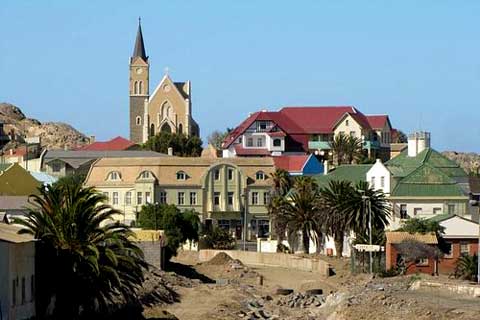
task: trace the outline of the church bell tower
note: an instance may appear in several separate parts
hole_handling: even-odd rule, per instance
[[[141,143],[145,142],[147,137],[144,137],[144,128],[148,126],[148,116],[146,112],[146,106],[149,96],[149,64],[148,57],[146,54],[142,32],[140,17],[139,20],[137,34],[133,53],[130,59],[129,93],[130,99],[130,140],[136,143]]]

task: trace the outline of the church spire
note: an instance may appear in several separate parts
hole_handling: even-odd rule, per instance
[[[132,57],[141,57],[145,62],[149,59],[146,55],[141,26],[141,19],[139,16],[139,21],[137,34],[136,38],[135,45]]]

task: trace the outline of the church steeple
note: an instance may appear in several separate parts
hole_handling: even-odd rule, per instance
[[[146,55],[146,53],[143,38],[141,26],[141,18],[139,18],[139,19],[137,34],[133,53],[132,58],[139,57],[141,57],[146,63],[148,59]]]

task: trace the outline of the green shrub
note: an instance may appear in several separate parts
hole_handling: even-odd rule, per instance
[[[235,248],[236,242],[234,238],[225,230],[221,228],[216,227],[211,230],[207,231],[203,234],[202,241],[206,248],[213,249],[230,250]]]
[[[478,267],[478,259],[477,255],[469,256],[470,255],[465,255],[458,258],[454,274],[455,278],[459,278],[474,281],[477,279]]]

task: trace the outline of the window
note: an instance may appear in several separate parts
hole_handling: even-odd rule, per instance
[[[214,192],[214,205],[216,206],[220,205],[220,192]]]
[[[178,205],[184,205],[185,195],[185,193],[183,192],[178,192],[178,200],[177,198],[178,202],[177,200]]]
[[[455,205],[453,204],[448,204],[448,214],[454,214],[455,212]]]
[[[372,175],[370,184],[371,188],[375,189],[375,177],[373,176]]]
[[[181,171],[177,172],[176,177],[177,175],[177,180],[186,180],[186,173],[184,171]]]
[[[149,171],[145,171],[141,172],[141,173],[139,177],[141,179],[148,179],[153,177],[153,174]]]
[[[467,242],[460,242],[460,255],[469,255],[470,253],[469,243]]]
[[[238,138],[238,143],[240,143],[240,145],[243,141],[242,136]]]
[[[247,137],[247,147],[253,147],[253,138],[249,137],[248,139]]]
[[[258,220],[258,237],[263,237],[261,238],[268,237],[269,229],[269,220]]]
[[[114,205],[118,205],[119,200],[118,193],[119,192],[113,192],[112,195],[112,204]]]
[[[265,173],[262,171],[258,171],[256,174],[256,180],[264,180],[265,178]]]
[[[349,135],[352,137],[356,137],[356,132],[354,131],[350,131]]]
[[[141,119],[141,118],[142,117],[138,116],[136,118],[136,125],[141,125],[141,121],[142,123]]]
[[[233,206],[234,196],[234,192],[228,192],[228,204],[229,206]]]
[[[263,140],[260,136],[260,138],[257,138],[257,147],[262,147],[263,145]]]
[[[104,197],[105,195],[106,201],[107,203],[109,200],[109,193],[107,192],[103,192]]]
[[[263,202],[266,206],[268,204],[270,199],[270,195],[269,192],[264,192],[263,197]]]
[[[444,247],[445,249],[444,254],[445,252],[444,257],[447,258],[452,258],[453,256],[453,252],[452,247],[453,249],[452,243],[446,242]]]
[[[218,220],[218,227],[220,228],[228,231],[230,228],[230,221],[228,220],[220,219],[222,220]]]
[[[233,173],[234,173],[233,169],[228,169],[228,180],[233,180]]]
[[[137,205],[142,205],[143,199],[143,197],[142,192],[137,192]]]
[[[275,138],[277,139],[273,139],[273,146],[276,147],[281,147],[281,139]]]
[[[220,170],[216,169],[215,171],[214,169],[214,180],[220,180]]]
[[[345,125],[348,126],[349,126],[349,122],[348,118],[345,122]]]
[[[197,193],[195,192],[190,192],[190,205],[196,205],[197,203]]]
[[[417,266],[427,266],[429,265],[429,261],[428,258],[421,258],[415,261]]]
[[[141,94],[142,94],[143,90],[143,81],[139,81],[139,88],[138,93]]]
[[[145,192],[145,202],[147,203],[151,203],[152,201],[151,197],[151,193],[149,192]]]
[[[25,304],[26,300],[26,284],[25,277],[22,277],[21,284],[21,303],[22,305]]]
[[[61,170],[61,166],[60,162],[56,161],[51,164],[52,172],[60,172]]]
[[[258,192],[252,192],[251,203],[253,205],[258,205]]]
[[[433,214],[441,214],[442,210],[442,208],[433,208]]]
[[[131,205],[132,196],[132,192],[131,191],[127,191],[129,192],[126,192],[125,197],[125,205]]]
[[[138,94],[138,81],[135,81],[134,84],[134,93],[135,95]]]
[[[180,124],[178,126],[178,132],[181,134],[183,134],[183,126],[184,125]]]
[[[421,215],[423,210],[421,209],[423,208],[414,208],[414,216]]]
[[[385,177],[383,176],[381,176],[380,181],[380,187],[383,189],[385,186]]]
[[[30,301],[33,302],[35,298],[35,276],[33,275],[31,275],[30,280]]]
[[[164,204],[168,203],[167,202],[167,193],[165,191],[161,191],[159,194],[159,203]]]
[[[265,121],[258,121],[257,124],[257,131],[263,132],[266,131],[268,123]]]
[[[401,204],[400,207],[400,218],[403,219],[407,219],[408,216],[407,211],[407,205],[405,204]]]

